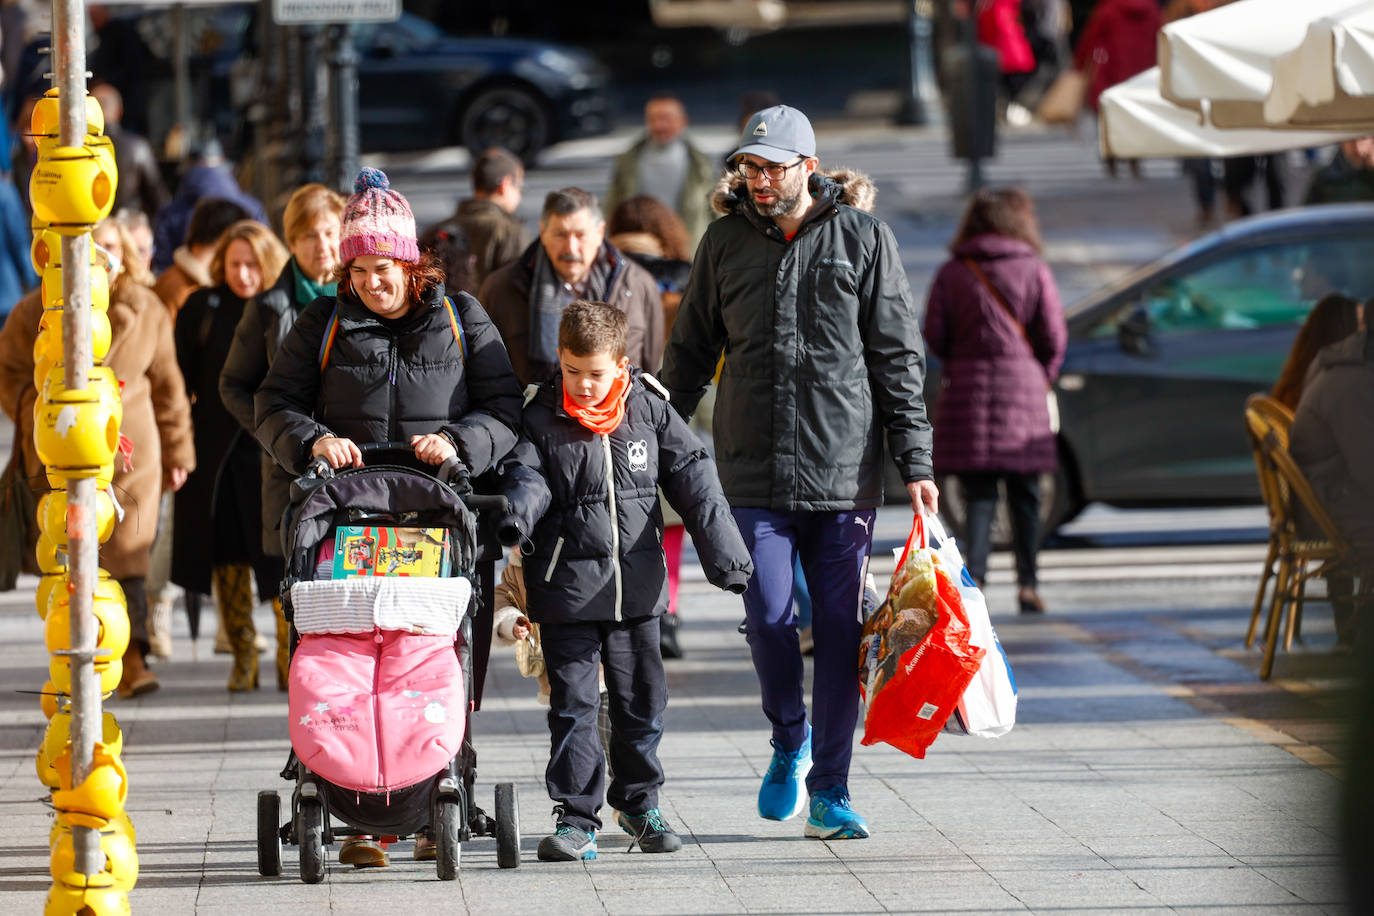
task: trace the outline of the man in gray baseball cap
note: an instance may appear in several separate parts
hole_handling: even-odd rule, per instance
[[[800,156],[813,159],[816,147],[814,131],[807,117],[798,110],[785,105],[778,105],[757,112],[748,120],[741,136],[740,146],[729,158],[732,163],[747,154],[770,160],[783,161]]]
[[[914,303],[892,230],[870,214],[876,193],[868,177],[849,171],[820,172],[813,129],[802,112],[781,104],[755,113],[748,121],[712,203],[723,216],[711,224],[701,240],[666,351],[662,379],[683,416],[693,413],[724,352],[713,423],[719,476],[756,568],[744,598],[747,636],[772,734],[773,756],[756,798],[760,817],[783,821],[807,810],[805,836],[824,839],[867,838],[869,826],[850,804],[848,778],[859,702],[855,666],[861,635],[859,615],[876,508],[883,502],[883,436],[898,466],[916,511],[936,511],[938,497],[931,466],[931,433],[923,401],[924,355]],[[813,703],[808,711],[792,593],[794,557],[799,559],[812,596],[814,647]]]

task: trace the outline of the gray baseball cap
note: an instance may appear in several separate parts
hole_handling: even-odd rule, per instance
[[[728,158],[732,163],[745,154],[752,154],[773,162],[785,162],[800,156],[809,158],[814,157],[816,148],[814,131],[807,117],[797,109],[784,105],[778,105],[758,112],[751,116],[744,129],[739,146]]]

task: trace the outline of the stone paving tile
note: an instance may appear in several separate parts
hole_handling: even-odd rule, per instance
[[[668,666],[673,690],[661,752],[668,777],[660,803],[687,843],[673,857],[626,853],[630,840],[613,826],[601,833],[602,858],[589,863],[538,863],[534,846],[552,825],[541,779],[548,749],[544,710],[504,655],[494,658],[485,710],[473,719],[479,758],[479,803],[489,807],[492,781],[509,778],[519,785],[523,862],[519,870],[499,870],[489,838],[465,844],[459,882],[438,882],[430,865],[411,862],[408,842],[394,847],[392,868],[359,872],[331,865],[324,885],[306,886],[297,879],[297,849],[284,847],[284,875],[268,879],[254,874],[255,797],[258,789],[290,790],[277,775],[285,756],[285,704],[275,689],[232,698],[222,691],[227,659],[165,663],[164,691],[133,702],[111,704],[124,727],[143,877],[134,895],[136,912],[157,914],[317,912],[369,914],[412,909],[489,914],[544,912],[682,912],[1151,913],[1181,912],[1316,913],[1332,907],[1335,844],[1327,815],[1338,780],[1245,731],[1203,714],[1164,688],[1114,664],[1057,626],[998,626],[1014,662],[1023,651],[1037,660],[1016,667],[1023,686],[1022,721],[1009,736],[993,741],[942,735],[921,761],[884,747],[856,747],[851,791],[876,832],[868,842],[823,843],[802,838],[803,820],[764,822],[754,813],[754,795],[770,754],[752,669],[737,633],[738,606],[690,584],[683,593],[688,659]],[[43,669],[29,660],[42,639],[37,617],[0,614],[0,815],[7,817],[5,889],[19,911],[37,911],[47,887],[47,815],[31,765],[44,721],[31,705],[6,699],[3,690],[30,688]]]

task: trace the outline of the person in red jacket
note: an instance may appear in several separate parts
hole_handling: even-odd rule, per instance
[[[1075,49],[1074,66],[1089,77],[1085,102],[1096,112],[1098,100],[1103,91],[1156,65],[1156,42],[1161,23],[1161,12],[1157,0],[1101,0],[1093,10]],[[1104,161],[1109,174],[1116,175],[1116,161],[1109,157]],[[1131,160],[1132,173],[1139,177],[1138,160]]]
[[[998,51],[1002,90],[1009,110],[1015,100],[1036,69],[1036,61],[1026,34],[1021,15],[1022,0],[979,0],[976,6],[978,41]]]

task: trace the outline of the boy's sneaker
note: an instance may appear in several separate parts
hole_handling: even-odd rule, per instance
[[[811,767],[811,733],[810,728],[800,748],[792,752],[785,752],[774,739],[769,740],[775,750],[759,791],[757,806],[759,815],[765,819],[786,820],[800,813],[805,808],[806,800],[803,783]]]
[[[633,838],[631,849],[637,842],[644,853],[663,853],[676,852],[682,848],[682,841],[664,817],[659,808],[652,808],[640,815],[619,814],[617,822],[621,828]]]
[[[596,859],[598,855],[595,833],[586,831],[567,823],[559,823],[555,832],[540,841],[536,855],[540,861],[571,861]]]
[[[804,831],[806,837],[829,839],[867,838],[870,834],[865,820],[851,808],[846,786],[838,785],[816,792],[810,799],[810,812]]]

